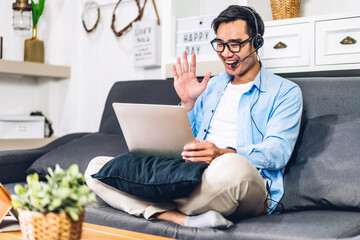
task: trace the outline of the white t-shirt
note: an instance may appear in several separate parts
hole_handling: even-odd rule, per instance
[[[235,85],[229,83],[227,87],[220,100],[210,124],[209,130],[206,137],[206,140],[214,143],[217,147],[222,148],[231,147],[236,148],[237,126],[237,111],[241,96],[246,92],[249,91],[253,84],[253,81],[248,83]]]

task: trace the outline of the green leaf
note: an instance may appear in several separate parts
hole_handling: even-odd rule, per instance
[[[44,197],[46,198],[42,198],[40,201],[40,205],[41,203],[42,208],[44,208],[48,205],[50,204],[50,199],[48,197]]]
[[[52,211],[60,207],[62,203],[62,202],[61,200],[56,198],[55,200],[54,198],[49,207],[50,212],[51,211]]]
[[[75,208],[68,207],[70,208],[66,208],[65,210],[71,217],[74,221],[77,221],[79,218],[78,212],[77,212]]]
[[[82,195],[88,194],[89,193],[89,189],[87,185],[83,185],[78,188],[78,193]]]
[[[37,173],[33,173],[35,174],[28,175],[26,179],[26,181],[30,186],[35,183],[38,182],[39,182],[39,177]]]
[[[36,196],[31,196],[30,201],[30,203],[34,208],[39,210],[40,211],[44,210],[43,209],[40,201]]]
[[[45,4],[45,0],[39,0],[39,7],[38,12],[39,10],[38,15],[39,13],[39,19],[42,14],[44,9]]]
[[[17,196],[12,196],[12,198],[11,202],[15,210],[22,207],[22,203],[21,202]]]
[[[24,193],[25,190],[23,186],[19,184],[16,184],[14,188],[15,193],[20,195]]]
[[[44,8],[45,4],[45,0],[39,0],[39,3],[36,3],[32,0],[31,0],[32,8],[32,14],[33,22],[33,26],[36,27],[40,17],[42,15]]]
[[[71,176],[76,176],[79,172],[79,168],[77,164],[72,164],[67,171],[70,175]]]
[[[51,170],[53,169],[49,167],[48,169],[47,167],[48,173],[50,176],[45,176],[48,177],[55,175],[54,174],[53,170]]]
[[[70,189],[66,188],[61,188],[57,189],[54,189],[53,192],[54,196],[60,199],[64,199],[68,197],[71,193]]]
[[[57,164],[56,163],[55,170],[54,171],[55,175],[64,175],[65,173],[65,171]]]

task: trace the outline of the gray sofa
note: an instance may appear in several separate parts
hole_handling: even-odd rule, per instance
[[[98,198],[98,206],[86,208],[86,222],[178,239],[315,239],[360,238],[360,198],[360,166],[359,162],[360,132],[360,78],[348,78],[315,78],[293,79],[302,88],[304,101],[304,119],[294,153],[286,168],[285,181],[285,194],[274,214],[236,221],[234,226],[226,230],[183,227],[169,222],[156,220],[148,221],[112,208]],[[77,133],[62,137],[42,148],[18,151],[0,151],[0,181],[12,192],[15,183],[24,183],[26,174],[36,171],[43,177],[48,166],[54,167],[56,163],[65,168],[74,162],[78,163],[83,173],[89,161],[95,156],[115,156],[128,151],[111,105],[112,102],[150,103],[157,104],[177,104],[179,100],[174,90],[172,80],[148,80],[144,81],[116,82],[108,95],[99,130],[95,133]]]

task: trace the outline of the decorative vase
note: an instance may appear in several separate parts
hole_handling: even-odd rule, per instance
[[[26,39],[25,42],[24,57],[24,61],[27,61],[44,63],[44,42],[38,39],[37,38],[37,27],[35,26],[33,27],[33,31],[32,38],[30,39]]]
[[[20,226],[21,231],[23,240],[79,240],[81,237],[82,228],[82,224],[84,219],[84,212],[79,216],[79,220],[75,221],[64,212],[56,213],[51,212],[45,213],[38,212],[26,210],[18,209]]]

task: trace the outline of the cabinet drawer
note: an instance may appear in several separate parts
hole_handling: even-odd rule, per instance
[[[318,65],[339,64],[343,64],[360,63],[360,17],[353,17],[355,18],[342,19],[323,21],[316,22],[316,46],[315,44],[316,59],[315,64]],[[342,43],[341,42],[348,37],[348,44]],[[351,44],[352,38],[356,41]]]
[[[309,56],[310,54],[310,41],[312,40],[311,29],[310,23],[297,23],[297,24],[266,27],[266,30],[264,36],[264,45],[259,51],[260,56],[263,63],[265,67],[270,68],[292,67],[299,66],[308,66],[310,62]],[[283,48],[281,48],[275,46],[280,43],[284,43]]]

